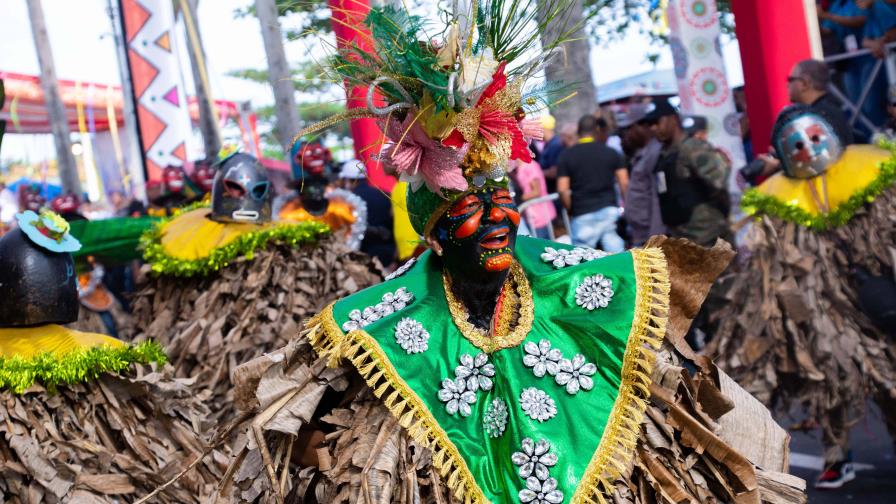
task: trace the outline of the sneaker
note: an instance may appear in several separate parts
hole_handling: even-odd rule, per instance
[[[848,460],[844,460],[836,463],[822,473],[815,484],[815,489],[836,489],[840,488],[846,483],[855,479],[855,470],[852,462]]]

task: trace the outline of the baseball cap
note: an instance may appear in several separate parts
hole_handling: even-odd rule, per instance
[[[678,114],[677,109],[670,104],[667,99],[659,99],[647,104],[647,112],[643,120],[647,122],[655,122],[664,117]]]
[[[682,116],[682,127],[688,135],[692,135],[698,132],[708,130],[708,122],[706,117],[697,115]]]
[[[645,119],[648,114],[648,109],[653,104],[645,104],[639,103],[637,104],[633,104],[621,111],[617,113],[617,122],[618,128],[623,129],[627,128]]]
[[[343,179],[361,179],[366,178],[363,162],[357,159],[352,159],[342,164],[339,177]]]

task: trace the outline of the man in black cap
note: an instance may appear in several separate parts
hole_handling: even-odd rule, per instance
[[[624,112],[618,115],[618,124],[623,150],[629,158],[630,172],[628,190],[625,196],[625,217],[629,227],[629,234],[633,245],[638,246],[643,245],[652,236],[667,233],[661,215],[654,171],[663,145],[655,138],[650,124],[644,120],[648,111],[648,104],[637,103],[629,106]]]
[[[730,199],[727,187],[730,167],[728,163],[710,143],[687,135],[677,110],[664,99],[655,102],[644,120],[652,124],[654,135],[663,145],[655,170],[657,190],[662,217],[670,235],[687,238],[701,245],[710,246],[719,238],[734,241],[727,218],[730,208]]]

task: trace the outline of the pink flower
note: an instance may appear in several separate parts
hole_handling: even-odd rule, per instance
[[[410,110],[402,123],[391,119],[384,133],[393,144],[387,147],[383,152],[384,156],[394,165],[398,174],[404,179],[409,181],[414,189],[425,183],[430,190],[438,194],[444,189],[463,191],[469,188],[460,165],[467,149],[456,149],[444,146],[437,140],[431,139],[421,126],[415,110]]]

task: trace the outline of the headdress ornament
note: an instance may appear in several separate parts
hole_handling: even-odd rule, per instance
[[[414,229],[425,236],[443,209],[467,191],[487,185],[507,186],[506,169],[509,160],[532,161],[529,141],[542,138],[543,128],[540,120],[527,115],[545,108],[548,101],[561,91],[559,86],[527,87],[527,82],[552,57],[571,31],[563,32],[553,43],[541,48],[538,32],[567,13],[569,1],[551,2],[547,14],[540,16],[535,0],[472,0],[472,4],[456,0],[447,24],[439,29],[402,9],[388,6],[371,10],[365,22],[372,33],[372,54],[353,46],[334,54],[329,66],[333,80],[367,88],[367,108],[357,108],[307,128],[295,136],[298,144],[304,136],[343,120],[365,117],[378,118],[388,144],[379,159],[392,167],[402,180],[409,182],[408,209]]]

